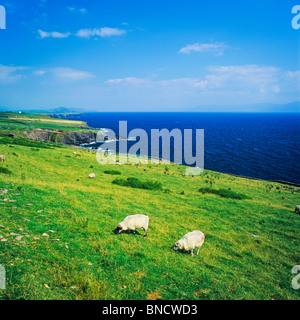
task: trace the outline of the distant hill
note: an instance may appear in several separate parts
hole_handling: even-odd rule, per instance
[[[180,110],[176,110],[176,112],[180,111],[185,112],[250,112],[254,113],[263,112],[281,112],[296,113],[300,112],[300,101],[297,101],[285,104],[263,103],[254,104],[234,105],[203,105],[196,107],[190,108],[188,107],[184,109]],[[60,107],[48,109],[29,109],[15,108],[11,108],[0,106],[0,111],[12,111],[16,112],[20,111],[33,114],[40,113],[62,114],[69,113],[80,113],[95,112],[100,111],[96,109],[92,110],[91,109],[77,108],[72,108]],[[149,111],[148,109],[143,111]]]
[[[84,112],[88,112],[87,110],[81,109],[60,107],[51,109],[29,109],[15,108],[11,108],[0,106],[0,112],[3,111],[8,111],[17,112],[21,111],[21,112],[34,114],[41,113],[73,113]]]

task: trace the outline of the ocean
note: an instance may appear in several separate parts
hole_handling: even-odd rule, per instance
[[[177,128],[181,130],[188,129],[204,129],[205,143],[204,153],[205,157],[205,169],[242,176],[274,181],[282,181],[300,184],[300,152],[299,148],[300,134],[300,113],[294,113],[169,113],[144,113],[85,113],[78,115],[69,115],[67,119],[73,119],[85,121],[93,128],[109,128],[118,135],[119,121],[127,121],[128,131],[137,128],[144,129],[150,135],[151,129],[166,129],[171,130]],[[135,142],[128,142],[129,146]]]

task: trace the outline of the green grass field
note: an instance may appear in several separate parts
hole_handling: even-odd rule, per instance
[[[41,142],[37,142],[36,146],[16,145],[13,139],[8,143],[0,144],[0,155],[6,155],[6,161],[0,167],[9,169],[13,174],[0,173],[0,188],[8,189],[8,194],[0,196],[0,265],[5,266],[7,278],[6,290],[0,290],[0,299],[299,299],[299,291],[292,289],[291,282],[294,276],[291,272],[293,266],[299,264],[299,238],[300,216],[294,213],[294,207],[300,203],[299,188],[274,183],[240,178],[205,170],[201,176],[184,176],[185,168],[177,165],[98,165],[95,153],[77,149],[78,156],[73,155],[73,149],[65,147],[42,148]],[[129,214],[147,214],[151,218],[147,237],[137,234],[122,234],[117,236],[111,231]],[[186,233],[196,229],[203,231],[207,237],[198,257],[172,250],[173,244]],[[117,178],[127,179],[131,177],[144,181],[160,182],[163,190],[149,190],[117,185],[112,183]],[[103,172],[117,169],[121,174],[117,176]],[[240,199],[229,198],[237,194],[247,196]],[[96,179],[88,179],[88,175],[94,171]]]
[[[20,134],[24,130],[40,128],[41,129],[64,130],[69,130],[67,131],[76,130],[89,129],[86,123],[82,121],[73,121],[61,119],[52,118],[46,115],[42,114],[30,114],[22,113],[24,114],[5,112],[0,112],[0,129],[2,132],[7,131],[7,132]]]

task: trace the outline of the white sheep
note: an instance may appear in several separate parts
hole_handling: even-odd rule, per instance
[[[4,162],[5,160],[5,156],[4,155],[0,155],[0,161]]]
[[[90,173],[92,174],[89,174],[88,178],[93,179],[96,177],[95,173]]]
[[[120,234],[122,231],[131,230],[135,231],[133,230],[140,228],[144,229],[144,238],[147,234],[147,232],[149,224],[149,217],[145,215],[139,214],[135,215],[131,215],[127,216],[121,223],[120,222],[114,231],[116,234]]]
[[[195,231],[185,234],[182,239],[179,240],[175,243],[174,248],[175,251],[179,249],[182,250],[187,251],[191,251],[191,255],[193,256],[194,249],[198,247],[197,255],[199,255],[199,251],[204,242],[205,236],[203,232],[196,230]]]

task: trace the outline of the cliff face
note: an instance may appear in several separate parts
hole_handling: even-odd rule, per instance
[[[56,131],[36,129],[30,132],[24,132],[24,134],[27,138],[44,141],[50,141],[55,143],[59,143],[78,146],[82,144],[87,144],[96,141],[96,137],[97,135],[95,132],[86,130],[84,131]]]

